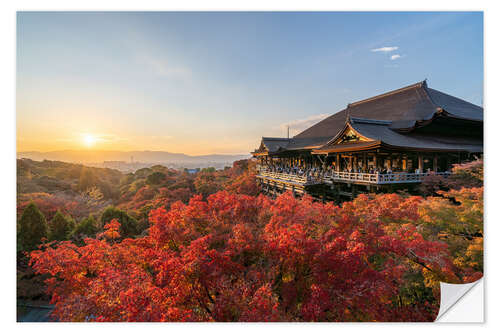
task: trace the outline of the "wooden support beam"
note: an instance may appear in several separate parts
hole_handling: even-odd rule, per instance
[[[424,165],[423,161],[423,157],[420,153],[418,156],[418,169],[421,174],[423,171]]]
[[[433,171],[436,172],[438,171],[438,156],[436,153],[433,157]]]

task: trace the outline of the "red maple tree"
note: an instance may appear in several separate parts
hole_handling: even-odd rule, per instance
[[[192,197],[188,204],[177,202],[171,205],[169,210],[161,207],[150,212],[149,221],[151,225],[148,235],[141,238],[119,240],[119,223],[115,220],[106,225],[104,232],[95,239],[86,238],[84,246],[79,247],[69,241],[45,244],[41,249],[31,253],[31,264],[36,272],[51,276],[46,282],[55,307],[53,315],[61,321],[375,321],[432,321],[437,313],[439,294],[438,281],[460,282],[462,278],[459,267],[453,263],[448,244],[444,241],[427,237],[421,226],[425,214],[431,214],[429,203],[421,197],[404,197],[395,194],[362,196],[341,206],[316,202],[308,196],[298,200],[287,192],[275,200],[262,196],[249,196],[222,191],[211,195],[204,201],[200,195]]]

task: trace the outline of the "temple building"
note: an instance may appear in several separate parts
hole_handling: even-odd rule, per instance
[[[350,104],[344,109],[321,121],[291,138],[279,138],[263,137],[259,148],[251,153],[258,161],[258,179],[264,192],[274,194],[289,190],[297,194],[306,192],[318,197],[337,199],[342,196],[352,197],[361,192],[391,191],[403,188],[410,190],[431,174],[449,175],[453,164],[459,163],[482,156],[483,150],[483,108],[428,87],[426,81],[415,84]]]

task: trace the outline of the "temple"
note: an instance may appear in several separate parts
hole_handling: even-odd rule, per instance
[[[427,177],[434,174],[450,175],[452,165],[483,156],[483,108],[460,99],[430,88],[425,81],[350,104],[344,109],[321,121],[291,138],[262,137],[260,147],[251,153],[258,161],[258,179],[264,192],[273,195],[289,190],[298,195],[307,193],[320,198],[337,200],[342,197],[353,197],[360,192],[388,192],[400,189],[412,190]]]

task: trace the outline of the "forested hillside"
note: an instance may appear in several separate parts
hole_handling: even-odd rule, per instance
[[[196,174],[170,169],[160,165],[141,169],[133,173],[125,174],[113,169],[97,168],[74,164],[55,161],[45,161],[39,162],[21,158],[17,162],[17,201],[18,219],[29,203],[34,203],[49,222],[54,217],[57,211],[77,222],[90,216],[99,217],[106,207],[112,206],[123,210],[146,226],[148,213],[150,209],[164,206],[168,208],[171,203],[178,200],[186,203],[192,195],[197,194],[208,195],[224,189],[238,191],[253,195],[257,194],[257,189],[253,176],[253,165],[246,160],[234,162],[233,167],[218,171],[212,168],[203,169]]]

